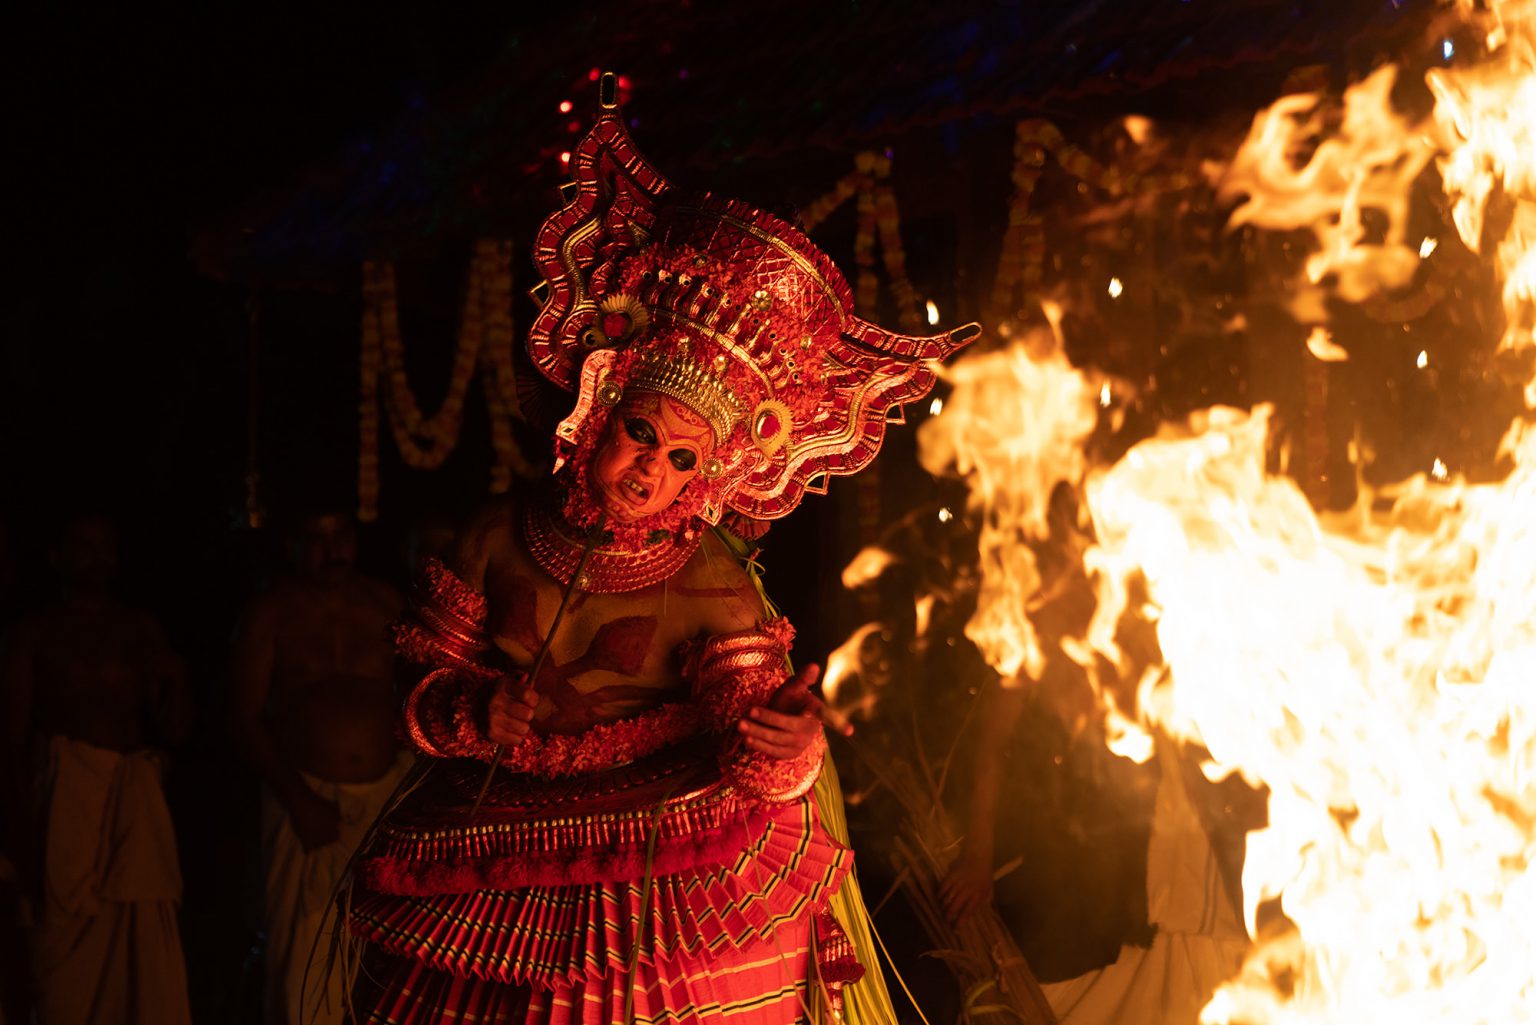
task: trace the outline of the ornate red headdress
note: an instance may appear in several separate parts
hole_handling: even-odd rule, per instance
[[[929,338],[892,333],[854,315],[851,290],[830,259],[793,226],[739,202],[676,190],[640,155],[625,128],[610,74],[601,78],[598,122],[572,153],[573,180],[561,189],[565,205],[543,223],[537,238],[534,262],[545,280],[532,291],[542,307],[527,337],[532,360],[552,382],[577,392],[576,408],[555,430],[559,462],[591,443],[625,389],[645,389],[679,398],[704,416],[716,432],[715,455],[679,497],[691,514],[713,524],[729,509],[758,520],[779,518],[794,509],[805,492],[824,493],[826,476],[856,473],[878,453],[887,421],[933,388],[936,365],[979,334],[977,324]]]

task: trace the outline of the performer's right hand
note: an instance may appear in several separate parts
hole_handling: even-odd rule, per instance
[[[487,736],[494,743],[511,747],[521,742],[529,731],[539,696],[524,675],[502,677],[495,686],[487,710]]]
[[[287,808],[291,825],[305,853],[312,852],[335,842],[339,839],[340,812],[337,804],[322,797],[305,787],[301,787],[290,799]]]

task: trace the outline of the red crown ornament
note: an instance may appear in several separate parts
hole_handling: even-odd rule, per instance
[[[900,407],[925,396],[936,382],[935,366],[981,333],[975,323],[934,337],[894,333],[854,315],[851,289],[829,258],[795,227],[740,202],[677,190],[638,152],[625,127],[611,74],[601,77],[598,121],[572,152],[573,180],[561,189],[565,205],[544,222],[537,236],[534,259],[543,280],[532,292],[541,307],[527,338],[532,360],[552,382],[577,392],[576,409],[556,428],[557,458],[566,458],[601,426],[599,413],[618,402],[625,389],[655,390],[686,402],[709,420],[716,434],[716,458],[683,494],[697,493],[697,515],[713,524],[727,508],[754,519],[774,519],[790,513],[807,491],[824,494],[827,476],[855,474],[877,455],[887,423],[899,417]]]

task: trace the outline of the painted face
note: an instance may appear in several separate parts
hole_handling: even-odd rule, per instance
[[[589,467],[590,485],[610,518],[626,524],[666,510],[713,452],[713,434],[706,420],[683,403],[655,393],[636,392],[626,395],[612,414]]]

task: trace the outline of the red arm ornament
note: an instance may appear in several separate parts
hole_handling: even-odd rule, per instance
[[[477,722],[479,711],[485,704],[488,690],[504,672],[493,667],[497,652],[486,633],[487,601],[438,560],[429,560],[413,589],[408,611],[391,627],[396,650],[403,657],[430,670],[409,692],[404,703],[404,724],[409,741],[423,753],[433,757],[475,757],[487,743]]]
[[[766,704],[787,677],[787,654],[794,631],[786,619],[778,618],[751,630],[712,636],[692,647],[684,659],[683,678],[689,683],[706,730],[730,737],[721,753],[721,768],[728,780],[745,795],[765,802],[782,802],[798,798],[810,790],[820,772],[827,745],[821,735],[796,758],[785,760],[752,750],[736,732],[736,723],[753,707]]]

